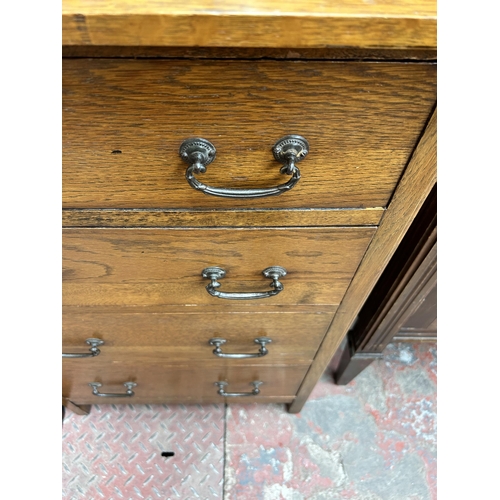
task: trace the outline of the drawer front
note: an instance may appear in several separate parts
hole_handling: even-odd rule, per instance
[[[78,404],[112,403],[119,404],[130,403],[134,404],[172,402],[181,401],[186,404],[230,401],[234,399],[220,396],[215,381],[228,381],[225,392],[249,392],[253,391],[252,381],[263,381],[259,396],[246,396],[238,399],[239,402],[265,401],[275,397],[277,401],[292,401],[309,365],[286,365],[282,366],[254,365],[250,366],[207,364],[202,363],[167,366],[115,361],[105,363],[97,358],[90,360],[63,360],[63,396]],[[130,381],[138,384],[133,390],[136,394],[131,397],[100,397],[92,394],[92,389],[88,384],[94,382],[102,383],[98,390],[103,393],[120,394],[125,393],[126,389],[123,384]]]
[[[226,277],[220,279],[220,290],[228,293],[271,292],[271,279],[263,276],[263,270],[271,266],[281,266],[289,273],[281,279],[284,289],[276,295],[257,300],[237,301],[252,305],[291,305],[295,304],[338,305],[375,231],[374,227],[348,228],[239,229],[67,229],[63,231],[63,304],[81,306],[114,305],[126,306],[181,305],[215,304],[219,306],[234,306],[236,301],[217,298],[207,292],[206,287],[211,281],[202,277],[202,271],[211,266],[218,266],[226,271]]]
[[[63,64],[63,203],[66,208],[158,208],[306,207],[385,207],[388,202],[436,100],[436,65],[419,63],[213,61],[64,59]],[[303,176],[294,188],[280,196],[245,200],[208,196],[190,187],[185,178],[186,165],[179,156],[179,146],[186,138],[201,137],[213,142],[218,156],[197,179],[209,186],[241,189],[272,187],[287,181],[289,176],[280,174],[280,166],[270,150],[277,140],[288,134],[298,134],[309,140],[309,155],[298,165]]]
[[[93,308],[77,308],[66,308],[63,312],[63,353],[84,353],[89,351],[89,346],[84,342],[89,338],[100,338],[104,343],[100,348],[99,360],[120,359],[134,359],[138,362],[168,362],[174,360],[186,362],[190,360],[232,362],[231,358],[218,357],[213,352],[216,346],[209,344],[210,339],[221,338],[225,340],[220,350],[226,354],[259,354],[260,345],[254,340],[267,337],[272,341],[265,345],[269,353],[257,359],[259,364],[309,362],[313,359],[333,316],[332,312],[318,311],[296,312],[290,309],[258,312],[240,311],[222,313],[216,310],[208,311],[193,311],[165,312],[139,312],[135,309],[110,312]],[[238,364],[251,364],[256,362],[256,358],[235,359]]]

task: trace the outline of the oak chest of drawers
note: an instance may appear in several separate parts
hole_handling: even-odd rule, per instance
[[[381,29],[375,16],[369,29],[358,24],[358,41],[349,48],[325,48],[333,28],[340,38],[347,29],[341,15],[333,26],[331,12],[314,19],[314,30],[300,29],[301,37],[288,41],[283,19],[264,7],[261,17],[230,11],[218,15],[198,11],[175,13],[179,6],[167,1],[154,17],[129,6],[114,16],[87,2],[67,2],[63,22],[64,56],[63,67],[63,400],[77,410],[102,400],[115,403],[284,402],[292,412],[299,411],[435,180],[435,130],[436,70],[431,32],[432,21],[407,22],[408,32],[387,43],[408,48],[367,48],[362,45]],[[258,27],[264,18],[278,26],[274,42]],[[188,42],[183,29],[186,18],[199,39]],[[312,22],[307,12],[296,12],[295,21]],[[167,28],[177,15],[177,37]],[[214,31],[206,35],[200,27],[208,22]]]

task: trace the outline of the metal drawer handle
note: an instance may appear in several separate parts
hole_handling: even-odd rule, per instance
[[[94,338],[86,338],[86,343],[91,346],[88,353],[62,353],[62,358],[85,358],[98,356],[101,353],[97,346],[103,345],[104,341],[100,339]]]
[[[224,344],[228,341],[222,338],[213,338],[209,340],[209,344],[215,346],[215,349],[213,350],[213,354],[219,357],[224,358],[240,359],[249,358],[257,358],[265,356],[269,352],[266,347],[266,344],[272,342],[271,338],[265,337],[254,338],[255,343],[261,346],[258,353],[241,353],[243,354],[235,353],[223,353],[220,346]]]
[[[220,396],[227,397],[238,397],[255,396],[260,393],[259,386],[264,383],[260,381],[254,381],[249,384],[254,386],[253,392],[245,393],[228,393],[224,391],[224,387],[228,385],[229,382],[221,381],[219,382],[215,382],[214,385],[218,386],[219,390],[217,391]]]
[[[279,266],[273,266],[263,270],[262,272],[266,278],[270,278],[273,280],[270,286],[274,290],[265,292],[221,292],[216,289],[222,285],[216,280],[223,278],[226,274],[224,269],[217,267],[213,267],[205,268],[202,272],[203,277],[211,280],[210,284],[206,286],[206,289],[210,295],[223,299],[238,300],[260,299],[274,296],[281,292],[284,288],[283,284],[279,280],[279,278],[283,277],[288,273],[285,269]]]
[[[195,179],[195,174],[202,174],[206,172],[208,165],[216,158],[216,150],[213,144],[204,138],[192,138],[184,140],[179,149],[179,153],[183,161],[189,165],[186,171],[186,178],[191,187],[206,194],[222,197],[248,199],[279,195],[293,188],[300,179],[300,172],[296,164],[307,156],[309,149],[309,145],[306,139],[298,135],[287,135],[278,140],[272,149],[275,159],[283,165],[279,173],[292,175],[291,179],[286,183],[268,188],[240,189],[208,186]]]
[[[100,393],[97,389],[103,385],[97,382],[87,384],[93,388],[92,392],[93,395],[101,397],[131,397],[135,394],[132,389],[138,385],[134,382],[126,382],[123,384],[127,389],[126,393],[117,394],[109,393]]]

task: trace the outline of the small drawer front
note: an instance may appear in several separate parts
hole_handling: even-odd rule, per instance
[[[67,229],[63,231],[63,304],[70,306],[103,306],[213,305],[234,307],[236,302],[259,306],[304,304],[330,306],[339,304],[375,231],[374,227],[350,228],[236,229]],[[268,294],[278,289],[270,286],[275,282],[263,275],[263,270],[273,266],[282,266],[288,273],[280,279],[283,288],[278,294],[257,300],[229,300],[212,296],[206,287],[213,284],[211,279],[202,277],[202,270],[215,266],[225,270],[227,276],[219,279],[220,287],[215,290],[238,295],[257,292]]]
[[[258,381],[263,383],[259,386],[260,394],[245,396],[236,399],[241,402],[252,402],[274,398],[278,401],[292,401],[309,365],[304,364],[275,366],[263,365],[242,366],[237,364],[222,366],[198,363],[167,366],[153,364],[112,361],[106,363],[95,358],[91,360],[63,360],[63,396],[77,404],[96,404],[157,403],[181,401],[185,404],[232,401],[231,397],[226,398],[218,394],[219,387],[214,384],[218,382],[228,382],[224,389],[227,393],[252,393],[254,386],[252,382]],[[137,385],[132,388],[134,396],[103,397],[94,395],[90,383],[102,384],[98,389],[99,393],[112,394],[126,394],[127,390],[124,384],[130,382]]]
[[[436,66],[432,64],[351,62],[143,60],[64,59],[63,64],[63,207],[68,208],[279,208],[385,207],[388,202],[436,100]],[[200,182],[217,188],[262,189],[286,183],[292,177],[280,173],[281,164],[274,159],[271,149],[279,139],[290,134],[304,136],[310,147],[306,156],[298,165],[302,176],[293,188],[281,195],[254,199],[223,198],[204,194],[188,185],[185,175],[187,166],[179,155],[179,148],[185,139],[196,137],[210,141],[218,151],[205,172],[195,174]]]
[[[262,364],[309,362],[313,359],[334,314],[328,311],[314,311],[296,312],[291,309],[258,312],[240,311],[222,313],[216,310],[208,311],[182,311],[169,313],[161,312],[140,312],[135,309],[110,312],[93,308],[76,308],[70,307],[63,310],[63,353],[86,353],[91,350],[85,341],[89,338],[98,338],[104,342],[99,348],[99,360],[104,361],[114,359],[134,359],[145,363],[177,361],[181,362],[198,361],[220,361],[221,365],[225,363],[251,364],[256,362]],[[214,354],[217,342],[208,343],[212,339],[222,339],[220,349],[223,356]],[[255,339],[270,339],[263,342],[268,352],[262,356],[261,346]],[[237,358],[240,354],[248,354],[253,357]]]

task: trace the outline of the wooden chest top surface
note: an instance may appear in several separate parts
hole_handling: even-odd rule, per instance
[[[178,47],[287,47],[303,48],[343,46],[360,47],[406,47],[435,48],[437,43],[437,12],[435,0],[384,0],[373,2],[362,0],[340,0],[330,1],[314,0],[286,2],[279,0],[260,0],[248,2],[244,5],[236,0],[222,0],[215,2],[196,0],[144,0],[140,2],[133,0],[63,0],[63,45],[171,46]]]

